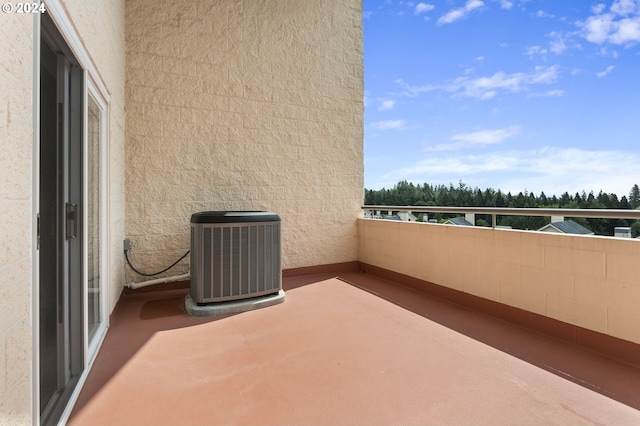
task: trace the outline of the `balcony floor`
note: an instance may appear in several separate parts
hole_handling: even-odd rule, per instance
[[[320,275],[285,278],[286,299],[283,304],[218,319],[190,318],[183,310],[184,289],[123,296],[113,316],[111,327],[69,420],[69,425],[178,425],[245,424],[249,425],[420,424],[593,424],[640,425],[640,369],[573,346],[529,330],[439,300],[369,274],[352,272],[339,275]]]

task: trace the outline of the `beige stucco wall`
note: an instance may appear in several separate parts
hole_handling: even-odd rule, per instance
[[[359,260],[363,262],[546,316],[568,323],[640,344],[640,276],[636,268],[640,255],[640,241],[636,240],[593,236],[574,236],[536,232],[418,223],[406,223],[362,218],[359,222]]]
[[[189,248],[189,222],[191,213],[206,210],[266,210],[278,213],[283,221],[283,268],[291,268],[357,260],[357,218],[363,194],[363,80],[361,6],[359,0],[300,1],[294,0],[252,1],[205,0],[160,1],[130,0],[126,10],[127,52],[126,233],[133,241],[132,257],[136,266],[149,272],[169,265]],[[186,260],[170,273],[176,274],[189,270]]]
[[[2,13],[0,24],[0,40],[4,41],[0,47],[0,250],[0,338],[0,424],[19,424],[29,422],[31,417],[30,396],[31,338],[31,242],[32,162],[33,137],[32,122],[32,94],[33,38],[34,18],[30,15],[11,13]]]

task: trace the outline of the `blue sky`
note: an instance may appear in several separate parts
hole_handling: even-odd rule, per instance
[[[523,191],[558,195],[593,190],[596,194],[601,190],[627,196],[632,186],[640,181],[640,0],[435,0],[429,1],[363,0],[365,88],[365,188],[371,189],[389,188],[402,179],[416,183],[457,184],[460,180],[472,187],[499,189],[516,193]]]

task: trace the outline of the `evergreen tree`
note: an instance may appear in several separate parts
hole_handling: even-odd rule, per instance
[[[542,191],[539,197],[525,190],[514,196],[509,192],[505,195],[501,190],[472,188],[459,180],[457,187],[452,184],[434,186],[427,183],[415,185],[403,179],[390,189],[372,190],[364,189],[365,205],[393,205],[481,207],[539,208],[537,207],[576,209],[580,208],[601,209],[623,209],[640,208],[640,189],[637,184],[630,190],[629,197],[623,195],[620,200],[616,194],[600,191],[596,197],[591,190],[587,195],[586,190],[571,196],[566,192],[558,198],[555,194],[550,198]],[[607,219],[575,218],[573,220],[589,228],[597,235],[613,235],[615,226],[633,226],[632,233],[636,236],[640,231],[640,221],[631,221]],[[516,229],[538,229],[550,222],[548,217],[524,216],[504,216],[498,218],[498,225],[508,225]],[[477,224],[488,225],[493,218],[489,215],[478,215]],[[458,214],[438,214],[433,215],[437,219],[443,221]]]
[[[636,184],[635,184],[630,191],[628,200],[630,205],[632,209],[635,209],[640,206],[640,187]]]
[[[609,205],[606,207],[612,209],[616,209],[620,208],[618,198],[616,194],[611,193],[610,195],[609,193]]]
[[[622,209],[630,209],[630,205],[626,196],[622,196],[622,197],[619,204],[619,208]]]
[[[544,206],[545,206],[549,205],[549,201],[544,192],[544,191],[540,193],[539,200],[539,205]]]
[[[497,206],[496,201],[496,193],[493,189],[489,188],[485,189],[485,190],[483,194],[484,206],[491,207],[491,206],[495,207]]]
[[[482,194],[482,190],[481,192],[479,188],[476,191],[475,198],[474,196],[473,204],[478,207],[484,207],[484,197]]]

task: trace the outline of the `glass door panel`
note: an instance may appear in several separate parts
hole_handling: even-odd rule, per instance
[[[84,367],[83,280],[84,257],[83,244],[84,240],[82,210],[84,202],[83,191],[83,149],[84,73],[71,53],[47,14],[43,14],[40,47],[40,97],[39,216],[40,222],[39,243],[39,392],[41,424],[57,424],[77,384]]]
[[[87,262],[88,276],[87,289],[88,335],[90,344],[91,343],[101,323],[102,314],[101,309],[101,295],[102,291],[101,270],[101,194],[101,164],[100,159],[101,137],[102,132],[101,123],[102,112],[98,104],[89,93],[87,109],[87,201],[86,205],[87,211]]]

